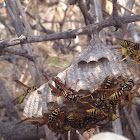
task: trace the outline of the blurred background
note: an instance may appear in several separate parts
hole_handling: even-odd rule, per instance
[[[82,13],[78,4],[70,5],[73,2],[66,0],[20,0],[24,11],[26,14],[29,23],[33,32],[33,35],[48,35],[53,33],[62,32],[70,29],[74,29],[83,27],[89,24],[87,19]],[[83,51],[87,47],[90,42],[90,37],[87,35],[77,36],[75,39],[64,39],[52,41],[42,42],[37,43],[38,49],[39,49],[38,54],[42,62],[43,67],[46,78],[43,79],[43,83],[47,82],[52,76],[56,76],[59,72],[63,71],[68,66],[75,55]],[[11,101],[22,94],[26,88],[22,86],[15,83],[13,79],[16,77],[17,79],[30,87],[36,84],[32,77],[30,72],[30,68],[28,64],[28,59],[19,55],[16,55],[9,52],[0,52],[0,80],[3,84],[0,85],[0,89],[4,89],[8,92],[7,97]],[[103,35],[102,41],[107,45],[114,45],[113,41],[118,37],[120,32],[123,32],[122,38],[135,42],[139,42],[140,30],[140,22],[129,23],[126,29],[120,29],[116,32],[114,27],[109,27],[102,30],[101,36]],[[5,0],[0,0],[0,36],[1,40],[10,40],[16,38],[16,33],[14,28],[9,14],[7,10]],[[91,0],[85,0],[84,3],[87,8],[87,10],[91,13],[92,17],[96,18],[96,22],[99,22],[110,17],[112,12],[112,0],[99,0],[98,3],[101,8],[98,10],[102,12],[101,20],[98,15],[97,15],[92,12],[92,6],[89,1]],[[128,0],[123,0],[118,0],[118,10],[119,16],[123,16],[126,11],[129,15],[140,14],[140,0],[129,0],[129,2],[134,2],[129,12],[126,8],[127,8]],[[11,115],[7,109],[6,100],[0,90],[0,122],[10,122],[16,119]],[[22,120],[22,113],[24,105],[20,104],[15,106],[14,107],[18,114]],[[124,135],[131,139],[133,137],[129,130],[129,126],[125,126]],[[20,45],[10,47],[15,49],[19,49]]]

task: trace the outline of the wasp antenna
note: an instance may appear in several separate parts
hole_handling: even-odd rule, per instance
[[[121,82],[121,84],[124,84],[124,81],[120,79],[118,79],[111,71],[111,73],[118,82]]]
[[[39,136],[39,124],[37,122],[37,136]]]
[[[95,77],[93,73],[91,73],[92,76],[97,84],[97,85],[99,89],[99,83]]]
[[[66,70],[65,82],[65,86],[66,86],[66,82],[68,70]]]
[[[134,62],[133,67],[131,70],[131,74],[134,79],[135,72],[135,68],[136,62]]]
[[[22,120],[16,124],[19,124],[25,121],[29,120],[29,118],[25,118],[27,119]]]
[[[119,42],[115,41],[113,42],[116,44],[117,44],[122,47]]]
[[[42,79],[40,77],[36,83],[36,87],[38,84]]]
[[[73,86],[74,86],[75,84],[76,86],[79,81],[79,79],[75,82],[77,83],[72,83],[70,88],[71,90]]]
[[[52,81],[54,81],[55,83],[56,78],[52,77]]]
[[[89,77],[88,80],[92,85],[95,91],[95,87],[93,83],[90,79]]]
[[[20,81],[18,80],[14,80],[16,83],[26,88],[30,88],[30,87],[24,84]]]

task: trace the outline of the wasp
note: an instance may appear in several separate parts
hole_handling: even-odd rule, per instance
[[[134,86],[134,82],[133,79],[129,79],[126,83],[121,86],[118,91],[115,92],[110,96],[109,97],[110,102],[112,100],[117,100],[121,98],[122,97],[126,96],[125,93],[126,92],[130,91],[130,89],[131,91]]]
[[[130,41],[126,40],[121,41],[120,43],[116,42],[114,42],[121,46],[121,50],[123,55],[126,56],[122,61],[126,59],[128,55],[130,58],[130,59],[135,60],[136,57],[140,57],[139,50],[140,52],[140,44],[138,43],[134,43]],[[131,58],[130,56],[131,54]],[[135,56],[132,56],[133,55]]]
[[[87,95],[84,97],[89,97],[89,96],[93,99],[91,100],[95,102],[93,103],[92,101],[93,106],[100,108],[102,107],[104,102],[106,98],[106,93],[109,91],[113,90],[114,89],[109,90],[110,87],[111,88],[112,83],[112,79],[110,75],[106,77],[100,87],[100,88],[97,89],[93,91],[93,93]],[[94,76],[93,73],[91,73],[93,77],[95,80],[96,81],[97,81]],[[93,98],[95,97],[92,97],[96,95],[99,95],[99,97]],[[89,78],[88,80],[91,82]],[[99,88],[99,83],[98,86]]]
[[[75,94],[73,94],[73,92],[68,89],[59,81],[55,78],[52,78],[52,79],[55,83],[55,84],[59,86],[56,86],[60,88],[57,89],[50,84],[51,83],[48,84],[51,89],[55,92],[59,94],[58,95],[62,96],[63,95],[66,99],[74,102],[75,104],[79,99],[81,97]]]
[[[85,111],[90,114],[91,117],[95,117],[101,113],[101,110],[97,108],[91,108],[93,109],[89,109]]]
[[[57,109],[56,109],[53,111],[52,112],[49,116],[49,122],[47,122],[51,124],[58,116],[60,112],[60,108],[59,108]]]
[[[75,118],[74,117],[74,113],[72,112],[70,112],[67,117],[68,123],[74,122]]]
[[[58,109],[53,110],[51,114],[50,113],[49,118],[48,125],[51,125],[56,119],[59,115],[64,113],[65,112],[60,112],[60,108],[56,108]]]
[[[125,118],[127,116],[117,116],[117,115],[113,113],[109,113],[108,118],[107,118],[109,122],[113,122],[115,120],[119,118],[122,119],[120,118]]]
[[[120,62],[125,61],[123,60],[127,59],[128,56],[131,60],[132,62],[133,60],[134,64],[133,68],[134,74],[132,74],[134,77],[135,71],[135,66],[136,62],[138,64],[140,64],[140,43],[134,43],[130,41],[126,40],[124,40],[122,41],[120,43],[116,42],[114,42],[121,46],[120,52],[121,50],[122,54],[124,57]]]
[[[91,121],[91,117],[87,116],[83,116],[83,117],[74,118],[74,121],[73,121],[69,124],[72,128],[76,129],[80,129],[80,130],[84,131],[89,129],[89,124],[88,126],[90,119]]]
[[[132,109],[132,104],[135,104],[136,101],[134,97],[135,97],[133,93],[133,96],[132,93],[130,93],[126,95],[124,99],[124,105],[123,103],[122,107],[128,104],[128,108],[127,108],[129,115],[131,113]]]
[[[14,80],[15,82],[23,86],[23,87],[27,88],[27,90],[23,92],[25,93],[22,94],[11,102],[15,103],[13,104],[21,104],[24,100],[28,93],[32,92],[36,90],[37,90],[38,87],[36,86],[30,87],[24,84],[18,80]],[[38,80],[37,83],[38,85],[38,82],[41,80]]]
[[[100,97],[95,99],[94,106],[96,107],[90,112],[92,113],[96,113],[93,111],[97,111],[97,109],[99,113],[99,111],[98,109],[100,109],[102,113],[106,116],[107,116],[107,115],[104,110],[108,109],[109,106],[108,105],[105,101],[106,99],[106,94],[108,94],[114,89],[110,89],[112,86],[113,80],[110,75],[108,76],[107,76],[101,85],[101,87],[95,91],[99,92],[100,96]],[[94,94],[94,93],[95,92],[91,93]]]
[[[99,113],[100,115],[100,111],[106,116],[108,116],[108,112],[109,114],[110,110],[113,110],[114,114],[118,108],[118,100],[124,97],[125,96],[126,96],[125,92],[127,92],[131,90],[133,88],[134,84],[133,80],[131,79],[129,80],[118,89],[119,90],[113,93],[111,91],[111,96],[110,94],[109,98],[107,98],[105,93],[103,92],[101,97],[96,99],[94,105],[97,108],[91,109],[93,110],[88,110],[89,113],[90,111],[91,116],[97,115]],[[100,86],[106,90],[111,87],[112,83],[111,77],[109,76],[107,76],[104,81],[102,85]],[[107,84],[108,86],[105,85]],[[101,110],[98,110],[99,109]]]
[[[118,107],[121,103],[121,99],[124,99],[126,102],[126,96],[130,96],[131,93],[129,93],[132,89],[134,85],[134,81],[131,79],[130,79],[122,85],[118,90],[119,91],[117,91],[112,94],[106,99],[106,103],[108,106],[109,109],[110,107],[110,110],[113,110],[114,114],[118,108]],[[130,99],[129,102],[132,102],[133,100],[134,99]],[[126,105],[125,103],[123,106]],[[130,110],[132,109],[128,109]],[[128,111],[130,112],[132,111]]]
[[[85,111],[90,115],[88,116],[92,118],[92,124],[96,124],[98,122],[102,119],[106,119],[104,118],[109,115],[108,114],[106,115],[106,113],[100,109],[98,108],[91,108],[93,109],[89,109]],[[108,111],[106,112],[108,113]]]
[[[104,102],[106,98],[105,90],[110,88],[111,87],[112,79],[111,81],[111,76],[107,76],[103,82],[102,86],[101,84],[101,89],[103,89],[102,93],[100,90],[99,88],[100,95],[101,94],[102,94],[101,97],[96,99],[95,102],[95,106],[100,108],[103,107]]]
[[[70,129],[71,131],[71,126],[66,124],[63,124],[59,126],[56,132],[56,135],[54,136],[58,136],[60,134],[64,134],[64,133],[69,131]]]
[[[59,96],[63,96],[62,95],[68,100],[73,102],[74,103],[79,103],[77,102],[81,103],[85,103],[88,104],[93,107],[92,105],[91,105],[87,102],[81,101],[82,98],[84,98],[84,96],[80,96],[76,94],[79,94],[77,92],[70,89],[68,89],[64,86],[66,85],[61,84],[63,83],[59,81],[61,80],[57,80],[57,79],[53,77],[52,80],[56,83],[54,84],[58,85],[59,89],[57,89],[49,83],[50,84],[48,84],[51,89],[55,91],[54,92],[58,93]]]

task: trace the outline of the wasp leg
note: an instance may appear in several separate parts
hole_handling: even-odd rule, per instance
[[[26,97],[27,93],[24,89],[24,97]]]
[[[40,77],[36,83],[36,87],[38,84],[42,79]]]
[[[93,73],[92,74],[91,72],[92,76],[97,84],[97,89],[99,89],[99,83],[95,77]]]
[[[94,87],[92,80],[91,82],[90,78],[88,78],[89,81],[92,85],[95,91],[95,85]]]
[[[122,119],[122,118],[126,118],[126,116],[119,116],[119,117],[115,114],[111,114],[113,115],[111,119],[110,117],[111,120],[109,120],[109,123],[111,123],[115,120],[119,118]]]
[[[131,74],[134,79],[135,72],[135,68],[136,62],[134,62],[133,67],[131,70]]]
[[[127,77],[123,76],[122,77],[126,80],[122,81],[124,80],[118,79],[112,72],[112,74],[117,81],[122,84],[126,83],[125,82],[123,82],[127,80]]]
[[[112,52],[121,52],[121,47],[119,48],[116,49],[118,50],[112,50]]]
[[[119,42],[115,41],[114,42],[114,43],[120,45],[118,46],[122,47]]]
[[[53,110],[53,106],[55,111],[56,107],[56,104],[55,101],[50,109],[51,112]]]
[[[125,60],[126,60],[128,56],[124,56],[126,57],[122,59],[118,62],[120,63]]]
[[[90,94],[84,96],[82,96],[81,99],[84,98],[91,97],[92,99],[93,100],[94,100],[92,95]],[[96,100],[96,99],[95,98],[95,100]]]
[[[72,88],[75,84],[76,86],[79,81],[80,80],[78,80],[77,79],[76,83],[72,83],[72,84],[70,88],[71,90]]]
[[[31,118],[27,118],[23,120],[22,120],[16,124],[19,124],[25,121],[27,121]]]
[[[66,84],[67,74],[68,70],[66,70],[65,82],[65,86],[66,88]]]
[[[104,116],[108,116],[107,112],[106,114],[102,109],[101,112],[102,112]]]
[[[58,96],[62,96],[59,92],[57,88],[55,88],[52,84],[48,83],[48,85],[52,90],[52,91],[58,95]]]
[[[67,106],[66,113],[67,115],[68,113],[68,108],[69,110],[70,101]]]
[[[79,101],[79,102],[84,104],[88,104],[90,107],[95,108],[95,107],[87,102],[83,101]]]
[[[127,110],[128,108],[128,113],[130,114],[132,110],[132,100],[131,93],[128,93],[128,106]]]
[[[39,136],[39,124],[37,122],[37,136]]]

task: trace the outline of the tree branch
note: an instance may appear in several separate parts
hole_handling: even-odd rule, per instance
[[[26,51],[28,50],[25,50],[21,49],[23,50],[19,49],[14,50],[16,49],[6,48],[2,51],[4,52],[8,52],[8,53],[17,55],[27,58],[32,61],[35,61],[35,57],[36,58],[40,56],[33,54],[35,55],[31,55]]]
[[[122,27],[122,23],[120,22],[118,21],[120,20],[117,20],[118,15],[117,6],[117,0],[113,0],[113,11],[111,17],[112,15],[112,19],[116,22],[115,28],[116,26],[116,31],[120,28]]]
[[[9,62],[12,63],[13,62],[12,58],[13,59],[11,55],[8,54],[0,57],[0,61],[4,61],[4,60]]]
[[[113,0],[113,9],[112,16],[114,17],[118,17],[117,6],[117,0]]]
[[[126,24],[128,23],[140,21],[140,14],[138,15],[129,16],[123,17],[119,17],[115,18],[115,20],[114,22],[114,18],[110,18],[99,23],[93,24],[88,25],[84,27],[72,30],[68,30],[63,32],[51,34],[50,35],[36,36],[27,36],[27,39],[23,41],[20,41],[20,39],[15,41],[4,40],[0,41],[0,50],[1,50],[7,47],[20,44],[32,43],[34,42],[51,41],[60,39],[64,39],[75,38],[76,36],[77,35],[88,34],[102,30],[104,28],[111,26],[116,26],[116,19],[119,23]]]
[[[83,1],[84,0],[79,0],[78,3],[79,3],[79,7],[84,17],[86,25],[90,24],[94,22],[94,20],[88,12],[88,11]]]

